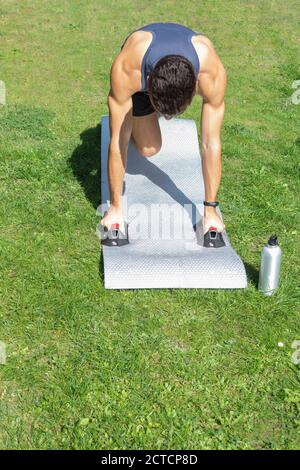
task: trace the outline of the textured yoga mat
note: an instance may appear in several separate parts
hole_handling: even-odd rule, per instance
[[[120,247],[102,246],[103,252],[105,289],[170,288],[247,288],[247,279],[243,263],[231,245],[226,232],[222,232],[226,246],[219,248],[204,248],[202,227],[204,188],[196,123],[192,120],[176,118],[167,121],[160,115],[159,122],[162,135],[162,147],[159,153],[149,158],[140,155],[131,139],[128,148],[127,167],[124,182],[123,198],[125,219],[129,225],[129,236],[130,244]],[[110,139],[109,118],[106,114],[101,120],[101,190],[102,212],[109,199],[107,172],[108,147]],[[196,233],[193,227],[195,223],[197,228]],[[222,217],[219,207],[217,212]]]

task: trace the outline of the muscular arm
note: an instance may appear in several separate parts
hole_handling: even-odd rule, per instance
[[[220,184],[221,178],[222,163],[221,162],[221,142],[220,133],[225,107],[224,102],[218,106],[213,106],[207,102],[203,103],[201,118],[201,146],[202,168],[205,187],[205,200],[210,201],[216,201],[218,189]]]
[[[107,100],[109,111],[110,143],[108,154],[108,178],[110,194],[110,205],[109,209],[101,220],[101,224],[109,228],[114,224],[118,223],[122,231],[124,231],[124,223],[122,205],[122,194],[123,182],[126,166],[128,146],[132,131],[132,95],[134,91],[131,88],[129,77],[124,71],[122,65],[122,61],[117,59],[113,62],[110,74],[110,91]]]
[[[215,50],[209,40],[209,42],[203,46],[203,57],[204,66],[198,82],[200,93],[203,98],[200,126],[201,136],[200,148],[202,161],[202,168],[205,187],[205,200],[210,201],[216,201],[218,190],[220,184],[222,171],[221,154],[221,128],[224,116],[225,106],[224,99],[226,90],[227,78],[226,72]],[[205,207],[205,216],[216,215],[215,208]]]
[[[111,86],[107,101],[109,112],[110,140],[108,160],[108,177],[110,193],[110,204],[118,208],[121,204],[121,200],[123,181],[126,166],[128,146],[132,130],[132,102],[131,93],[126,86],[125,78],[120,63],[116,62],[112,65],[110,77],[110,82]]]

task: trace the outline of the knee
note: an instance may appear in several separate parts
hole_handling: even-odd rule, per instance
[[[161,142],[160,144],[155,146],[149,147],[144,147],[138,151],[145,157],[151,157],[157,154],[161,149]]]

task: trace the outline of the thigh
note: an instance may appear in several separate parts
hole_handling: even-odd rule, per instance
[[[156,112],[152,107],[150,102],[151,109],[144,98],[133,96],[133,114],[132,118],[133,122],[132,137],[139,152],[146,156],[151,156],[159,152],[162,142],[161,133],[158,120],[159,113]]]
[[[132,95],[132,104],[133,106],[132,111],[132,115],[136,117],[146,116],[155,112],[155,110],[151,104],[148,92],[137,92]]]

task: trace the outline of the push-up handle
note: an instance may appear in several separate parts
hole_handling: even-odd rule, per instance
[[[111,228],[109,229],[105,226],[103,227],[104,235],[103,239],[102,240],[102,245],[111,246],[123,246],[129,244],[128,229],[128,225],[125,221],[124,225],[125,229],[125,233],[120,230],[119,225],[120,224],[112,224]]]
[[[204,242],[203,246],[207,248],[219,248],[225,246],[225,243],[221,232],[218,232],[216,227],[211,226],[208,231],[204,234]]]

